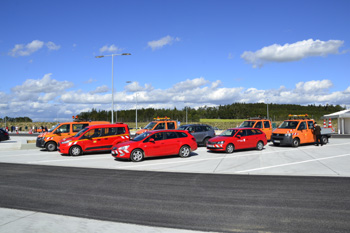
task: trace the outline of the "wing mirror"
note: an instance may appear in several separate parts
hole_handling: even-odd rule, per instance
[[[240,139],[241,137],[241,135],[237,135],[236,137]]]
[[[151,138],[149,141],[149,142],[154,143],[155,142],[154,138]]]

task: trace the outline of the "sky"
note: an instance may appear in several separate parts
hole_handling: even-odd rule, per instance
[[[28,116],[35,121],[66,121],[83,111],[88,111],[94,108],[98,110],[112,110],[112,89],[114,94],[114,109],[118,111],[139,108],[177,108],[225,105],[237,102],[256,103],[339,105],[350,108],[350,0],[275,0],[135,0],[123,1],[117,0],[81,1],[53,0],[47,1],[1,0],[0,8],[0,118]],[[123,53],[132,54],[126,57]],[[101,55],[106,57],[95,58]]]

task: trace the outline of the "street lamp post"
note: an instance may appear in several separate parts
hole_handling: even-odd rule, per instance
[[[138,128],[137,119],[137,109],[138,111],[137,106],[137,94],[139,93],[135,92],[135,96],[136,106],[135,105],[136,111],[135,121],[136,125],[136,130]],[[127,81],[126,83],[133,83],[131,81]]]
[[[111,122],[113,125],[114,121],[114,78],[113,74],[114,70],[113,71],[114,63],[114,56],[123,55],[132,55],[129,53],[124,53],[120,54],[116,54],[106,55],[95,56],[95,58],[101,58],[109,56],[113,57],[112,58],[112,107]],[[116,116],[116,122],[117,120],[117,114]]]

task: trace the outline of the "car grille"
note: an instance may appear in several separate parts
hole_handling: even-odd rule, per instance
[[[274,133],[271,135],[276,136],[282,136],[282,137],[286,135],[284,134],[276,134]]]
[[[208,141],[207,145],[208,144],[213,145],[217,143]]]

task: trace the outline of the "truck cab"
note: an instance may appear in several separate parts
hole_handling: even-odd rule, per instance
[[[177,122],[176,120],[172,120],[166,117],[165,118],[161,118],[157,117],[158,118],[154,118],[154,121],[150,122],[147,126],[140,130],[135,133],[136,135],[136,136],[141,134],[147,131],[161,129],[177,129]]]
[[[301,144],[311,143],[315,143],[314,126],[315,120],[307,118],[307,114],[303,115],[288,115],[291,119],[283,121],[283,123],[276,129],[272,133],[271,140],[275,146],[284,145],[290,145],[293,147],[297,147]]]
[[[239,127],[240,128],[257,128],[259,129],[266,134],[266,137],[269,142],[271,140],[272,130],[272,126],[271,121],[267,119],[255,118],[250,118],[250,119],[243,122]]]

